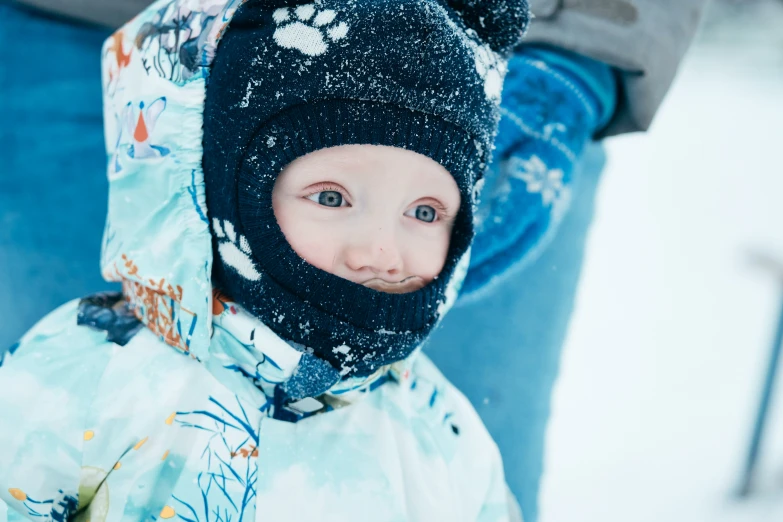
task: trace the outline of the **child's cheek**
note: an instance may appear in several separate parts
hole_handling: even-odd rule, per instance
[[[290,237],[286,236],[289,242],[296,253],[310,264],[322,270],[333,273],[333,265],[337,257],[337,248],[340,243],[339,232],[340,224],[326,219],[300,219]]]
[[[407,234],[404,247],[404,258],[406,269],[411,275],[417,275],[429,281],[439,275],[446,261],[450,240],[450,230],[444,227],[434,226],[419,229],[416,234]]]

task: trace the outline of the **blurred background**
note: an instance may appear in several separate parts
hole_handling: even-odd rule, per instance
[[[783,388],[774,393],[753,492],[744,500],[737,497],[783,295],[783,165],[783,0],[714,0],[700,32],[650,133],[608,139],[608,164],[601,183],[576,306],[566,344],[547,437],[540,521],[638,522],[765,521],[783,520]],[[107,288],[99,276],[98,257],[106,208],[106,180],[78,175],[102,170],[105,159],[94,151],[103,149],[97,48],[109,32],[98,28],[4,24],[0,21],[0,94],[5,101],[0,129],[0,318],[0,350],[12,344],[43,315],[74,297]],[[39,69],[29,63],[52,53],[53,40],[69,41],[74,53]],[[9,52],[21,34],[32,44],[23,54]],[[777,261],[761,265],[752,260],[759,253]],[[55,99],[45,96],[51,88],[59,93]],[[27,163],[32,148],[37,165]]]
[[[567,339],[547,437],[540,520],[544,522],[587,521],[764,522],[783,519],[783,382],[774,393],[753,493],[742,502],[736,498],[783,295],[783,117],[783,2],[779,0],[724,0],[711,3],[700,32],[650,132],[607,140],[608,163],[601,183],[574,315]],[[752,263],[753,252],[762,252],[780,261],[778,268]]]

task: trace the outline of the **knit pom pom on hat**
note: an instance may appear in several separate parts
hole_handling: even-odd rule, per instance
[[[530,19],[527,0],[447,0],[448,4],[461,15],[466,25],[475,31],[479,37],[495,51],[503,55],[508,55],[520,41],[526,30]]]

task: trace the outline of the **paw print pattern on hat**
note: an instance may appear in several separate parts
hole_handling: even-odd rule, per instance
[[[213,219],[213,230],[219,241],[218,250],[220,255],[224,263],[233,268],[243,277],[251,281],[257,281],[261,278],[261,274],[256,270],[252,257],[252,250],[247,240],[244,235],[237,235],[233,224],[227,220],[221,221],[217,219]]]
[[[305,4],[292,9],[286,7],[277,9],[273,13],[273,17],[278,26],[273,36],[276,43],[282,47],[289,49],[296,49],[308,56],[318,56],[326,53],[331,42],[335,42],[342,39],[348,34],[349,26],[344,22],[334,23],[338,13],[331,9],[318,11],[314,4]]]
[[[501,98],[503,83],[507,70],[507,66],[505,61],[487,45],[479,44],[470,40],[470,46],[474,52],[475,64],[477,72],[484,82],[484,89],[487,99],[494,102],[499,102]]]

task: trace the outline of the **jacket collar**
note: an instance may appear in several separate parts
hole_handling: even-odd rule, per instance
[[[212,374],[234,391],[245,396],[274,418],[293,422],[354,403],[388,381],[408,382],[412,358],[384,367],[367,377],[355,377],[344,379],[326,362],[315,357],[306,347],[288,342],[279,337],[267,326],[229,298],[216,290],[213,294],[213,327],[210,355],[206,365]]]

